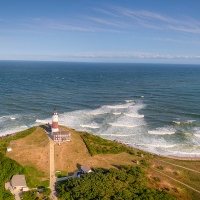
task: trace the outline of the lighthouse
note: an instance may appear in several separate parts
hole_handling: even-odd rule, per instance
[[[52,118],[52,134],[56,132],[59,132],[58,123],[58,114],[56,109],[54,109],[54,112]]]
[[[72,134],[68,131],[62,129],[64,128],[59,128],[58,125],[58,114],[56,109],[55,108],[53,114],[52,118],[51,133],[51,138],[52,138],[54,142],[58,142],[59,144],[66,141],[70,141],[71,135]]]

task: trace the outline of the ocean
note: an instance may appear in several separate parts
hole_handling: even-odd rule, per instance
[[[74,129],[88,132],[110,140],[115,140],[146,151],[158,154],[165,155],[195,157],[200,157],[200,66],[196,65],[150,64],[94,63],[47,62],[25,61],[0,61],[0,136],[17,132],[33,126],[39,125],[51,122],[51,118],[54,108],[58,109],[59,117],[59,123]]]

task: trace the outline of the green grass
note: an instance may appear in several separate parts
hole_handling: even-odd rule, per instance
[[[35,167],[31,166],[25,166],[23,170],[23,174],[24,173],[26,178],[27,186],[31,188],[35,188],[39,186],[41,186],[48,187],[49,185],[49,179],[44,180],[42,180],[46,178],[46,174],[45,173],[38,170]]]
[[[19,164],[17,164],[23,168],[22,172],[19,173],[25,174],[28,187],[33,188],[40,186],[48,187],[49,185],[49,179],[45,178],[48,176],[43,172],[38,170],[34,167],[32,166],[25,166],[23,167]],[[37,127],[33,127],[31,128],[26,130],[10,136],[4,138],[0,140],[0,153],[2,153],[2,156],[5,156],[5,153],[8,146],[11,141],[26,137],[27,136],[31,134],[35,131]],[[8,161],[8,159],[6,156],[5,159],[6,157]],[[10,160],[12,160],[11,158]]]
[[[103,169],[95,169],[95,173],[91,173],[82,175],[81,178],[73,178],[69,179],[64,183],[60,184],[59,182],[56,187],[58,191],[58,196],[60,200],[71,199],[71,200],[80,199],[111,199],[115,200],[120,199],[138,199],[161,200],[159,199],[166,200],[175,200],[176,198],[165,190],[156,190],[151,188],[147,186],[146,179],[146,172],[141,168],[137,166],[121,166],[121,169],[111,169],[107,170]]]
[[[109,140],[103,139],[98,136],[93,135],[91,134],[80,132],[80,134],[82,138],[88,149],[89,153],[93,156],[99,154],[117,154],[122,152],[126,152],[132,155],[134,155],[134,151],[131,149],[132,148],[125,145],[117,143],[119,142],[114,142]]]
[[[65,177],[69,174],[65,171],[59,171],[61,172],[56,172],[55,176],[58,178]]]

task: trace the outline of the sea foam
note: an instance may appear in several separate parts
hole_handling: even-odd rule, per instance
[[[174,128],[170,127],[165,127],[161,128],[158,128],[154,130],[152,130],[150,131],[149,129],[148,134],[157,135],[170,135],[175,134],[176,130]]]

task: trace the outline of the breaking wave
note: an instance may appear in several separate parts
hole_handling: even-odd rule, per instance
[[[151,130],[151,132],[149,129],[148,134],[157,135],[170,135],[175,134],[176,130],[174,128],[170,127],[165,127],[161,128],[156,128],[155,130]]]
[[[45,124],[49,123],[50,120],[42,120],[36,119],[35,123],[36,121],[36,123]]]
[[[129,125],[121,124],[113,123],[109,123],[109,125],[119,127],[123,127],[132,128],[137,126],[139,125]]]
[[[79,125],[84,128],[96,129],[101,128],[97,125],[93,125],[81,124],[83,125]]]
[[[108,136],[121,137],[129,137],[137,134],[126,134],[128,135],[122,134],[103,134],[103,133],[99,135],[104,136]]]
[[[144,118],[144,115],[134,114],[125,114],[127,113],[123,114],[129,117],[138,118]]]
[[[122,102],[124,103],[113,105],[105,105],[92,110],[93,109],[86,109],[67,112],[59,114],[59,124],[64,125],[77,130],[84,131],[100,136],[105,139],[116,140],[120,142],[142,150],[145,150],[150,152],[164,155],[185,156],[194,156],[200,154],[200,148],[198,148],[198,144],[200,144],[200,127],[189,125],[191,124],[195,124],[195,120],[176,120],[168,126],[152,127],[147,123],[145,115],[143,111],[146,105],[138,101],[127,100]],[[9,116],[0,116],[0,126],[5,126],[2,129],[4,135],[24,130],[31,126],[49,123],[51,123],[51,117],[44,119],[35,119],[31,116],[9,115]],[[28,120],[32,118],[33,123],[31,125],[30,122],[18,124],[19,119],[24,119]],[[8,128],[4,124],[9,124],[13,123],[13,126]]]

